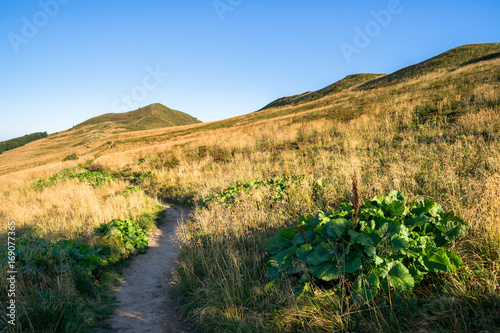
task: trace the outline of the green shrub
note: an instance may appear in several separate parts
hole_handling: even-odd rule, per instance
[[[321,213],[316,217],[306,216],[301,217],[296,227],[282,229],[273,237],[266,241],[266,251],[270,254],[267,271],[271,281],[279,280],[287,276],[295,276],[299,283],[307,289],[311,282],[321,284],[327,288],[334,288],[342,282],[351,283],[350,294],[354,302],[361,303],[372,300],[380,289],[392,288],[403,291],[413,289],[428,272],[439,273],[450,272],[462,265],[462,260],[456,253],[444,247],[464,236],[467,230],[465,223],[451,211],[445,213],[439,204],[427,199],[405,204],[405,197],[401,192],[393,191],[387,196],[380,196],[359,206],[359,219],[355,218],[352,205],[345,203],[340,211],[333,211],[327,214]]]
[[[78,167],[73,167],[75,168],[70,168],[59,171],[59,172],[47,179],[40,179],[31,184],[36,188],[41,190],[45,187],[52,186],[56,184],[61,183],[69,179],[76,179],[81,182],[89,185],[93,187],[97,187],[106,184],[108,184],[115,180],[115,177],[103,173],[99,171],[89,171],[85,169]]]
[[[123,220],[115,219],[106,224],[102,224],[99,228],[96,228],[96,233],[104,239],[114,238],[127,250],[133,254],[140,253],[145,253],[149,238],[143,228],[129,220],[121,221]]]
[[[65,157],[62,161],[63,162],[65,162],[71,160],[75,160],[79,159],[78,155],[76,153],[72,153],[72,154]]]

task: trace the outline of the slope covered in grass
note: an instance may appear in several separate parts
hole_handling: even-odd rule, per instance
[[[331,95],[373,79],[383,76],[383,74],[357,74],[353,75],[350,75],[339,81],[322,89],[315,91],[287,97],[284,97],[272,102],[260,110],[270,109],[269,108],[284,106],[298,104],[313,101],[324,97],[328,95]]]
[[[159,103],[155,103],[144,107],[137,110],[124,113],[111,113],[92,118],[76,126],[77,129],[90,125],[105,124],[109,125],[114,124],[127,130],[131,131],[135,131],[152,129],[166,127],[188,125],[202,122],[183,112],[171,109]]]
[[[34,179],[49,177],[62,166],[58,163],[0,177],[1,219],[22,221],[24,227],[41,225],[56,237],[61,233],[80,235],[91,221],[139,212],[148,206],[141,192],[130,192],[124,181],[132,182],[150,195],[169,201],[198,207],[184,226],[176,231],[182,246],[174,279],[180,313],[192,321],[200,332],[494,332],[500,327],[500,228],[500,58],[471,50],[470,57],[463,57],[451,68],[444,63],[423,75],[414,75],[396,83],[365,90],[346,89],[309,101],[272,107],[261,111],[217,122],[144,131],[109,133],[90,142],[84,128],[67,131],[4,154],[12,158],[21,152],[36,154],[39,148],[67,151],[67,142],[91,155],[86,168],[113,176],[117,181],[99,188],[84,186],[74,180],[41,189],[32,186]],[[272,284],[266,272],[266,240],[283,227],[294,227],[301,216],[341,209],[341,203],[351,201],[353,168],[359,174],[359,199],[361,203],[399,189],[409,201],[427,198],[440,203],[445,211],[452,210],[468,225],[467,235],[445,247],[461,257],[465,266],[445,274],[428,273],[416,289],[402,291],[387,287],[370,302],[360,305],[353,302],[348,280],[334,281],[334,290],[320,283],[311,285],[309,290],[297,289],[294,275]],[[91,125],[93,136],[102,135],[97,125]],[[3,168],[7,173],[14,164]]]
[[[473,44],[461,46],[450,50],[432,58],[417,64],[406,67],[393,73],[365,83],[358,88],[361,90],[378,88],[395,84],[430,73],[442,70],[452,70],[458,67],[482,61],[493,59],[499,56],[500,48],[500,43],[489,43],[485,44]]]

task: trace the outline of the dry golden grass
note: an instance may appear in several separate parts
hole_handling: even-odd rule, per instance
[[[120,181],[94,188],[77,180],[67,180],[66,182],[39,190],[28,186],[6,192],[0,193],[0,201],[8,204],[0,206],[0,220],[5,221],[15,221],[18,229],[33,228],[41,235],[46,235],[50,239],[91,239],[94,228],[115,218],[135,220],[143,214],[154,211],[158,206],[157,202],[149,198],[141,192],[136,192],[124,197],[123,192],[127,184]]]
[[[177,288],[181,293],[182,311],[207,331],[270,331],[293,332],[350,331],[357,320],[359,330],[388,332],[396,322],[401,331],[440,330],[440,323],[455,331],[475,330],[470,318],[478,317],[483,321],[478,331],[493,327],[499,288],[499,272],[498,243],[500,239],[500,111],[498,101],[500,82],[493,77],[500,65],[500,58],[448,71],[441,71],[386,88],[367,91],[352,89],[308,103],[271,109],[219,122],[131,133],[107,134],[78,148],[94,159],[91,168],[134,180],[151,195],[168,200],[192,204],[235,184],[281,176],[304,175],[306,181],[291,189],[288,199],[271,207],[265,193],[253,192],[232,207],[212,206],[194,213],[189,223],[177,231],[182,250],[176,277]],[[353,167],[359,172],[360,201],[398,189],[411,200],[425,196],[441,203],[446,210],[453,209],[469,223],[469,233],[465,240],[454,245],[467,265],[476,268],[467,279],[460,275],[447,277],[437,298],[425,304],[437,315],[427,317],[418,308],[412,313],[387,313],[386,308],[372,308],[365,318],[341,298],[327,293],[300,300],[295,298],[288,285],[268,291],[263,267],[264,251],[263,242],[280,227],[291,224],[301,215],[339,207],[341,202],[350,200]],[[44,167],[1,176],[0,220],[14,220],[24,227],[35,226],[56,237],[70,237],[87,234],[96,226],[113,218],[128,218],[152,209],[155,203],[138,193],[125,199],[121,193],[126,183],[121,181],[95,189],[73,181],[38,191],[28,185],[59,170],[67,164],[55,163]],[[65,154],[67,143],[76,141],[68,132],[53,138],[60,148],[48,149],[51,137],[4,154],[0,158],[0,174],[24,168],[33,163],[59,162]],[[438,111],[422,116],[415,109],[428,104],[436,105]],[[454,102],[464,107],[450,119],[444,116]],[[326,186],[318,193],[314,192],[314,182],[321,179]],[[403,308],[412,309],[410,300],[402,300]],[[45,155],[34,156],[34,150],[48,151]],[[169,165],[174,156],[179,161],[179,165]]]

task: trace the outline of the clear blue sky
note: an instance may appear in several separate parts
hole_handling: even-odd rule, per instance
[[[55,132],[69,128],[93,116],[157,102],[188,113],[204,121],[218,120],[255,111],[276,98],[322,88],[350,74],[366,72],[387,73],[428,58],[454,47],[469,43],[500,42],[500,4],[499,0],[479,1],[439,1],[411,0],[390,1],[276,0],[194,0],[188,1],[142,0],[88,1],[78,0],[6,1],[0,1],[0,141],[38,131]],[[355,39],[358,29],[369,31],[372,37]],[[346,56],[340,45],[349,45],[358,49]],[[381,15],[377,22],[371,11],[390,15]],[[154,75],[148,74],[160,70]]]

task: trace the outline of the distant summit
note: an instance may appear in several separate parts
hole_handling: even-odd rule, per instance
[[[360,74],[350,75],[339,81],[329,86],[319,90],[300,94],[292,96],[280,98],[270,103],[258,111],[280,107],[287,107],[291,108],[303,104],[321,99],[325,97],[334,95],[352,88],[355,91],[364,91],[394,86],[401,83],[405,83],[431,73],[448,72],[473,64],[494,59],[500,57],[500,43],[485,43],[483,44],[470,44],[457,47],[420,63],[403,68],[391,74],[386,75],[382,74]]]
[[[171,109],[159,103],[155,103],[141,108],[137,110],[124,113],[110,113],[95,117],[81,123],[75,126],[75,130],[83,127],[99,125],[105,127],[113,127],[117,129],[122,129],[126,131],[137,131],[160,128],[187,125],[201,123],[201,121],[183,112]]]

